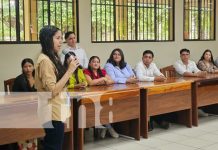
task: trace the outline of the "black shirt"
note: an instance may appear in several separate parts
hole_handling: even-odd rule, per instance
[[[35,87],[33,85],[31,88],[27,79],[24,74],[20,74],[22,75],[17,76],[14,82],[14,84],[12,90],[14,92],[32,92],[36,91]]]

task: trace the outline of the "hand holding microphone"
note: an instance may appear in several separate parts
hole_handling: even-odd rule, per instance
[[[68,52],[70,51],[64,50],[61,52],[65,55],[69,55],[69,58],[68,59],[70,60],[67,71],[71,72],[72,74],[80,64],[79,65],[79,60],[75,57]]]

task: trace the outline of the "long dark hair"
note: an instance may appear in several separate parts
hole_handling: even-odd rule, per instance
[[[211,55],[211,61],[213,64],[214,66],[215,64],[212,53],[212,51],[208,49],[206,49],[202,55],[199,61],[204,60],[204,56],[206,52],[209,52]]]
[[[90,56],[89,62],[88,69],[91,73],[91,78],[94,79],[94,75],[93,70],[90,65],[91,61],[96,58],[99,60],[100,63],[100,58],[97,56],[92,56],[91,58]],[[97,73],[98,73],[100,77],[104,77],[104,76],[100,67],[97,69]]]
[[[54,36],[56,32],[60,31],[60,29],[54,26],[53,26],[47,25],[49,26],[45,26],[40,30],[40,34],[39,37],[42,48],[42,52],[46,55],[48,56],[55,66],[57,70],[56,74],[57,80],[58,81],[62,78],[66,71],[65,67],[62,64],[58,55],[54,50],[54,46],[53,37]]]
[[[64,66],[67,70],[68,67],[67,59],[68,61],[68,59],[71,55],[76,56],[74,52],[70,51],[65,55],[64,64]],[[78,74],[78,68],[82,69],[82,67],[83,66],[79,65],[74,72],[76,80],[77,85],[79,83]]]
[[[117,48],[112,51],[110,56],[108,60],[107,59],[107,63],[111,63],[113,66],[117,66],[121,69],[125,68],[127,63],[125,62],[124,57],[123,51],[119,48]],[[117,65],[113,58],[113,56],[116,51],[120,53],[121,57],[121,61],[119,62],[119,66]]]
[[[27,63],[29,63],[33,65],[33,70],[32,75],[34,79],[35,74],[34,63],[32,59],[30,58],[26,58],[22,60],[21,65],[22,69],[22,73],[25,78],[26,81],[29,89],[31,89],[31,86],[29,81],[23,69],[24,65]]]

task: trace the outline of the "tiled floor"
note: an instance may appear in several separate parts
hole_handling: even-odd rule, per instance
[[[85,150],[218,150],[218,116],[210,116],[201,118],[200,117],[199,126],[197,127],[188,128],[184,126],[176,124],[171,125],[170,129],[166,130],[155,128],[153,131],[149,132],[149,138],[145,139],[141,138],[140,141],[136,141],[136,140],[124,137],[119,137],[118,139],[114,139],[109,137],[93,141],[92,130],[85,131]]]

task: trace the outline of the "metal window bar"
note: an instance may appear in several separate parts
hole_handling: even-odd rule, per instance
[[[15,41],[19,43],[20,42],[25,41],[30,38],[30,41],[34,40],[33,39],[31,32],[27,36],[25,33],[25,29],[28,24],[27,22],[28,20],[25,20],[24,4],[24,0],[8,0],[6,1],[2,0],[0,1],[1,9],[1,18],[0,23],[1,31],[0,29],[1,34],[0,41]],[[48,10],[48,12],[50,12],[49,4],[51,0],[39,0],[37,1],[36,10],[43,8],[42,9],[42,15],[39,16],[43,19],[42,20],[42,25],[36,24],[38,29],[46,24],[50,24],[50,17],[49,13],[47,15],[46,12],[46,6]],[[33,19],[31,15],[32,13],[32,1],[30,1],[29,6],[30,17],[28,18],[29,20],[31,26],[32,24],[32,19]],[[7,14],[8,18],[7,23],[8,24],[7,29],[5,25],[6,21],[4,20],[5,16],[3,15]],[[60,1],[63,8],[64,4],[65,3],[66,3],[66,7],[68,2],[70,1]],[[13,24],[13,18],[16,17],[16,22],[15,20],[16,25]],[[36,17],[38,20],[39,15],[39,11],[37,11]],[[63,21],[61,21],[61,27],[63,30]],[[15,5],[11,5],[14,1]],[[68,21],[68,16],[66,20]],[[63,14],[63,11],[60,12]],[[16,29],[12,29],[15,28],[16,26]]]
[[[55,6],[54,10],[55,8],[55,14],[54,12],[55,20],[55,25],[57,25],[57,3],[56,1],[54,6]]]
[[[4,39],[4,23],[3,18],[4,14],[3,9],[3,0],[1,0],[1,24],[2,38],[2,42]]]
[[[10,0],[8,0],[9,6],[9,21],[10,19],[9,24],[9,32],[10,40],[11,42],[11,37],[12,39],[11,34],[11,9]]]
[[[31,13],[32,15],[32,11],[31,7],[32,9],[31,4],[33,2],[30,1],[29,5],[29,9],[30,15]],[[30,26],[33,24],[32,23],[32,19],[31,15],[29,16],[30,18],[29,17],[30,22]],[[31,31],[30,32],[30,41],[33,41],[32,36],[32,31]],[[31,29],[33,27],[31,27],[30,28],[30,30],[33,30]]]
[[[104,40],[107,41],[107,19],[106,14],[107,6],[106,8],[106,3],[105,1],[104,8],[105,8],[104,11],[104,21],[105,19],[104,24],[105,22],[104,29]]]
[[[68,27],[69,26],[68,21],[68,17],[69,19],[68,14],[68,3],[66,3],[66,9],[65,14],[66,12],[66,19],[67,17],[66,22],[67,26],[66,30],[68,31],[69,30]],[[64,32],[66,32],[65,30]]]
[[[62,5],[63,7],[62,3],[64,2],[60,2],[61,10],[61,17],[60,15],[61,21],[60,26],[62,32],[63,30],[63,22],[62,13],[63,9]]]
[[[173,40],[172,36],[174,36],[173,31],[173,25],[174,17],[173,13],[174,1],[164,0],[165,1],[157,0],[137,0],[133,2],[133,0],[113,0],[114,4],[110,7],[109,4],[104,1],[97,2],[93,0],[92,1],[92,42],[123,41],[164,41]],[[109,25],[113,22],[113,26]],[[112,19],[112,13],[114,14]],[[96,37],[93,37],[95,33]]]
[[[19,24],[20,18],[20,17],[19,13],[20,15],[19,10],[19,1],[17,1],[19,0],[15,1],[16,11],[16,35],[17,41],[20,41],[20,22]]]

